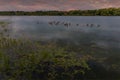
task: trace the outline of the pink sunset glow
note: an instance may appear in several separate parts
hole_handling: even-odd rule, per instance
[[[0,0],[0,11],[14,11],[18,10],[19,11],[30,11],[45,10],[75,10],[82,9],[80,10],[93,9],[107,8],[114,7],[120,7],[120,0]]]

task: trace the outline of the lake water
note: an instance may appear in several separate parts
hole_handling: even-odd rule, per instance
[[[114,17],[110,16],[112,17],[99,16],[101,17],[86,16],[80,17],[82,16],[1,16],[0,18],[0,22],[3,21],[11,23],[9,25],[10,33],[11,37],[18,38],[27,38],[32,40],[43,41],[54,41],[61,40],[66,44],[70,44],[70,46],[73,44],[78,46],[81,47],[86,46],[80,53],[86,53],[94,55],[97,58],[101,58],[105,59],[103,63],[102,64],[103,66],[107,66],[107,70],[110,67],[112,67],[112,71],[114,71],[113,68],[116,67],[116,71],[119,71],[120,73],[120,17],[116,16]],[[94,44],[101,48],[94,49],[89,47]],[[91,54],[94,52],[96,54]],[[81,46],[78,45],[83,45]]]
[[[42,40],[50,40],[57,39],[66,40],[71,42],[77,45],[85,43],[85,44],[94,43],[100,46],[105,47],[109,47],[120,48],[120,17],[116,16],[117,17],[103,17],[105,16],[100,17],[86,16],[88,17],[74,16],[4,16],[2,17],[1,15],[0,20],[1,21],[6,21],[11,23],[10,26],[12,32],[11,33],[12,36],[17,37],[26,37],[31,39]]]

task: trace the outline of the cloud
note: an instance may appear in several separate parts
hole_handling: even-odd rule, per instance
[[[116,7],[120,7],[120,1],[118,0],[0,0],[0,11],[5,10],[9,10],[7,11],[12,10],[24,10],[22,11],[26,10],[29,11],[33,10],[31,11],[42,10],[69,10],[80,9],[84,10],[82,9],[94,9],[103,8]]]

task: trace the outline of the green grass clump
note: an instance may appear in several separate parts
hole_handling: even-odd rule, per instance
[[[17,80],[38,80],[42,78],[44,80],[48,80],[48,79],[52,80],[71,79],[78,78],[74,76],[77,75],[84,75],[86,70],[89,70],[89,66],[87,64],[87,59],[85,58],[77,58],[74,52],[67,52],[64,48],[58,47],[56,47],[52,45],[42,45],[39,43],[35,42],[25,41],[7,38],[0,40],[2,46],[0,46],[1,51],[0,54],[1,63],[0,64],[0,69],[1,75],[5,78],[3,79],[10,80],[8,79]],[[36,49],[33,49],[34,48]]]

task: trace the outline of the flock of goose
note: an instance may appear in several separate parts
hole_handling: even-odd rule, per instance
[[[101,25],[97,24],[77,24],[79,23],[75,24],[68,22],[64,22],[56,21],[47,22],[50,23],[48,24],[53,26],[54,24],[55,26],[62,25],[68,28],[69,27],[75,25],[73,26],[80,27],[78,26],[82,27],[80,26],[93,27],[101,27]]]

